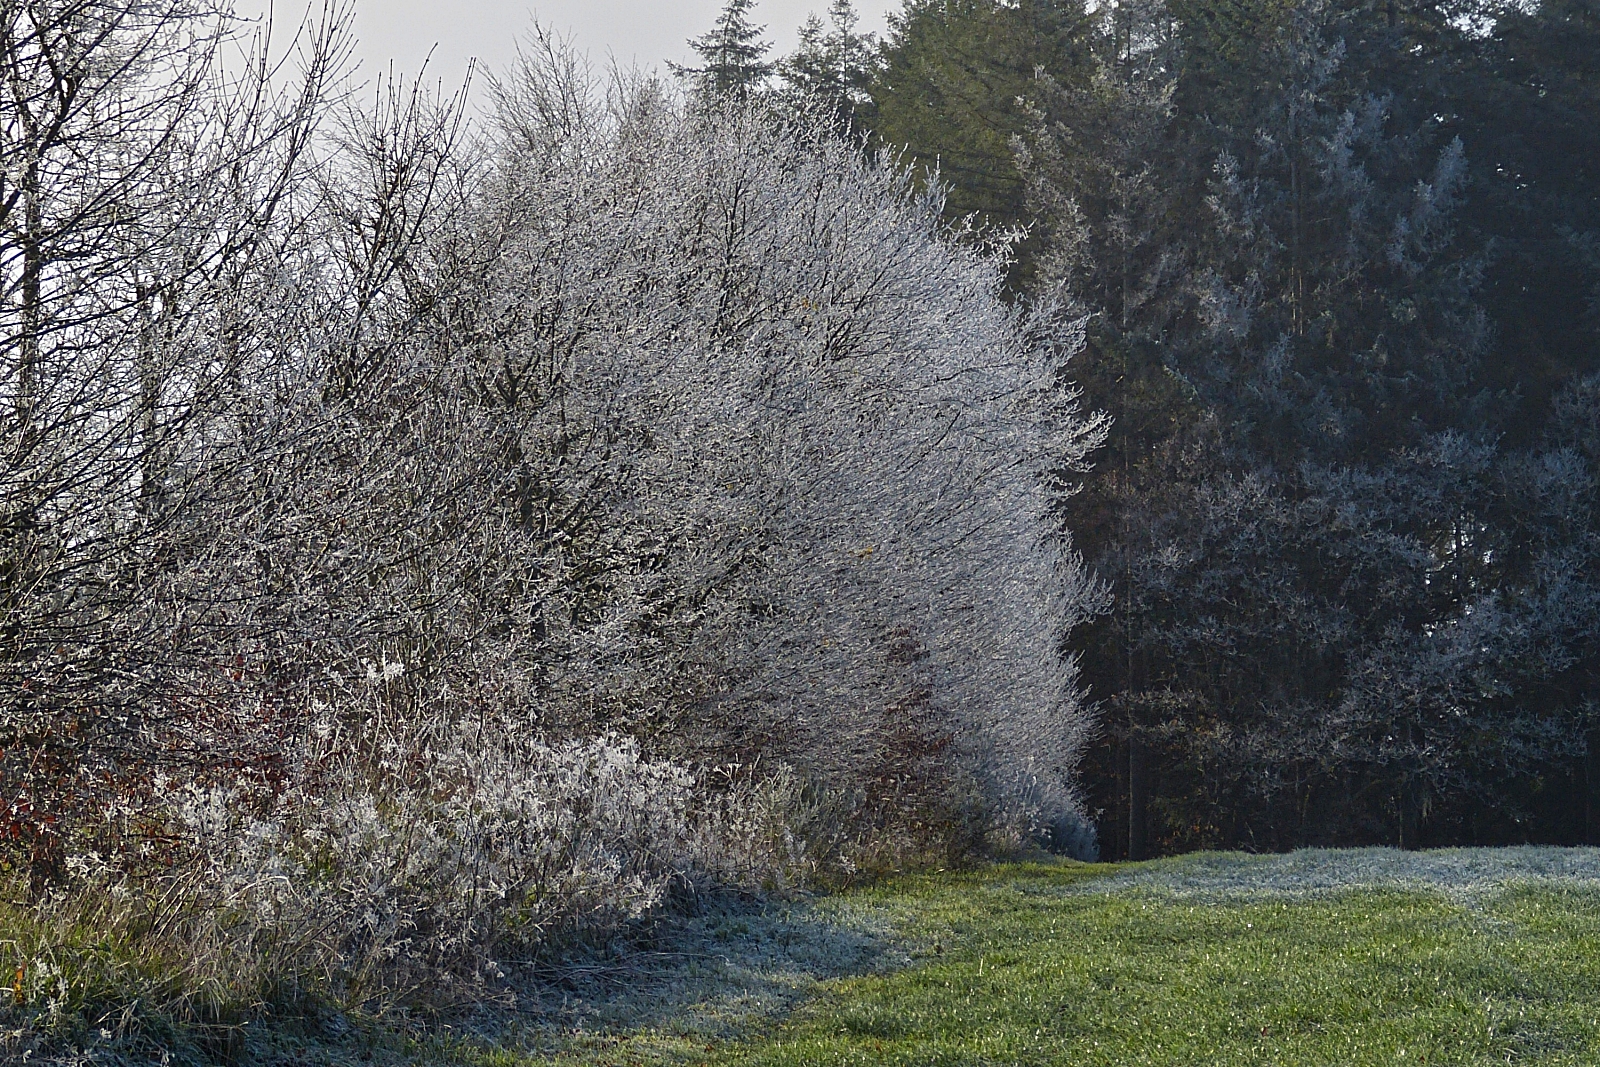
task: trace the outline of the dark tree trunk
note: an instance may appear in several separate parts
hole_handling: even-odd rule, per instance
[[[1586,745],[1583,765],[1585,809],[1584,818],[1584,842],[1590,845],[1600,845],[1600,729],[1591,729],[1585,737]]]
[[[1148,755],[1145,745],[1135,736],[1130,735],[1128,747],[1128,860],[1135,861],[1147,858]]]
[[[1398,847],[1403,850],[1414,850],[1418,849],[1419,817],[1417,798],[1417,788],[1409,775],[1401,780],[1398,799],[1399,811],[1399,836]]]

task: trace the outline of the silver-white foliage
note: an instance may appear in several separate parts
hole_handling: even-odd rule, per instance
[[[257,364],[282,346],[283,303],[272,285],[297,228],[289,210],[338,52],[342,23],[336,15],[305,30],[302,76],[275,86],[265,45],[246,49],[244,68],[225,75],[218,60],[232,26],[213,6],[180,0],[135,4],[80,0],[71,3],[19,2],[0,9],[4,91],[0,98],[0,457],[0,596],[5,648],[0,660],[0,737],[12,830],[31,839],[35,869],[54,866],[61,831],[85,810],[114,823],[114,807],[101,804],[104,781],[137,777],[151,748],[174,754],[190,745],[193,732],[164,733],[168,722],[196,709],[184,674],[216,682],[242,642],[223,648],[190,640],[209,608],[241,593],[216,581],[183,583],[189,552],[216,532],[214,490],[249,450],[226,446],[224,430],[244,414],[233,404]]]
[[[149,200],[136,225],[112,209],[82,225],[105,255],[96,275],[74,275],[63,244],[44,296],[27,290],[28,234],[1,246],[7,335],[21,355],[4,373],[7,653],[0,716],[9,768],[34,768],[10,815],[36,838],[30,859],[40,880],[70,877],[66,859],[98,853],[134,881],[152,846],[138,835],[165,815],[173,876],[209,886],[270,884],[284,936],[324,913],[357,944],[366,912],[392,917],[374,941],[403,956],[478,962],[500,931],[647,909],[675,878],[703,875],[755,885],[816,869],[862,801],[1000,811],[1012,833],[1078,827],[1070,775],[1091,723],[1059,642],[1103,597],[1047,514],[1104,432],[1059,381],[1076,330],[1001,301],[998,263],[952,239],[902,171],[835,139],[828,119],[685,107],[654,83],[620,81],[603,95],[555,48],[507,82],[490,136],[469,138],[456,108],[397,91],[326,124],[337,23],[317,38],[302,91],[276,101],[255,75],[256,111],[202,80],[212,53],[196,53],[181,112],[107,134],[106,155],[160,143],[150,171],[102,169]],[[198,14],[177,3],[156,38],[175,41]],[[233,835],[218,839],[186,798],[204,798]],[[614,768],[598,788],[590,757]]]
[[[623,85],[598,102],[581,75],[553,49],[500,88],[499,147],[474,240],[495,251],[487,303],[496,328],[462,357],[478,362],[518,429],[520,455],[543,458],[537,527],[555,551],[584,552],[570,516],[577,501],[604,496],[603,580],[578,671],[636,708],[645,694],[708,748],[748,754],[777,737],[820,772],[846,775],[893,760],[900,727],[947,732],[1020,816],[1057,818],[1074,810],[1069,778],[1090,721],[1058,644],[1071,625],[1099,607],[1101,593],[1047,518],[1056,476],[1080,470],[1104,428],[1079,414],[1058,378],[1077,335],[1043,318],[1030,320],[1000,299],[998,264],[945,233],[934,197],[919,194],[899,168],[833,138],[821,117],[684,109],[650,83]],[[551,634],[582,613],[570,602],[546,614]]]

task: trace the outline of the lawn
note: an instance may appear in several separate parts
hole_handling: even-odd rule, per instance
[[[1207,855],[1133,866],[1029,864],[906,878],[809,905],[709,921],[694,934],[698,948],[654,975],[563,1006],[558,1029],[543,1021],[487,1041],[450,1041],[435,1051],[476,1064],[939,1065],[1193,1065],[1600,1064],[1600,851],[1517,848],[1406,854],[1383,850],[1297,853],[1286,857]]]

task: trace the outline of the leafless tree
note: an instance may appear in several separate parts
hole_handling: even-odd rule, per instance
[[[344,16],[333,10],[304,30],[295,50],[303,66],[292,90],[275,90],[271,44],[263,33],[242,46],[243,61],[225,65],[222,51],[242,42],[233,23],[206,5],[185,0],[9,2],[0,13],[0,346],[0,521],[5,643],[0,656],[0,716],[9,836],[30,842],[37,870],[49,873],[59,860],[59,826],[94,802],[101,782],[118,778],[157,749],[184,746],[161,728],[185,702],[174,672],[196,669],[182,630],[168,627],[149,596],[160,574],[172,571],[176,530],[197,488],[190,478],[251,358],[261,286],[292,224],[285,216],[341,51]]]

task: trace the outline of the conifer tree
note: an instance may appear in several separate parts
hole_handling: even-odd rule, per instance
[[[1031,299],[1086,315],[1074,380],[1117,419],[1092,479],[1064,510],[1067,524],[1117,601],[1077,644],[1105,726],[1088,778],[1115,856],[1211,846],[1284,847],[1307,844],[1600,840],[1600,538],[1593,525],[1598,447],[1600,377],[1600,200],[1593,197],[1600,16],[1595,0],[1390,2],[1379,0],[911,0],[892,23],[872,92],[876,136],[940,171],[949,215],[1027,228],[1009,282]]]
[[[1479,368],[1494,352],[1479,296],[1484,256],[1461,222],[1470,191],[1468,146],[1442,105],[1417,107],[1436,33],[1423,25],[1391,39],[1383,13],[1309,0],[1292,5],[1109,6],[1098,9],[1094,76],[1081,86],[1046,78],[1021,158],[1042,223],[1036,283],[1043,296],[1061,294],[1091,315],[1079,381],[1119,419],[1101,474],[1071,506],[1071,525],[1118,597],[1115,611],[1087,636],[1084,662],[1109,726],[1098,779],[1111,785],[1104,835],[1128,854],[1222,843],[1269,847],[1338,842],[1443,843],[1507,820],[1575,736],[1561,698],[1548,696],[1573,656],[1557,621],[1584,617],[1584,597],[1544,577],[1557,553],[1511,547],[1552,503],[1530,488],[1511,525],[1494,518],[1502,485],[1543,485],[1516,465],[1550,466],[1498,453]]]
[[[971,219],[980,229],[1021,231],[1032,221],[1027,186],[1015,162],[1012,138],[1033,123],[1029,103],[1041,95],[1036,73],[1044,70],[1061,86],[1077,86],[1089,72],[1086,38],[1093,23],[1082,0],[913,0],[892,18],[872,88],[872,130],[883,144],[897,151],[904,149],[916,165],[937,171],[946,187],[946,216],[952,220]],[[1008,282],[1020,289],[1031,275],[1034,242],[1026,241],[1013,249],[1015,261]]]
[[[703,66],[687,67],[671,64],[674,73],[689,79],[707,96],[730,96],[741,99],[762,88],[775,69],[775,64],[764,60],[771,47],[762,37],[765,27],[752,25],[748,17],[755,0],[728,0],[712,29],[705,34],[688,42],[702,60]]]
[[[858,32],[859,16],[850,0],[833,0],[827,24],[816,14],[811,14],[799,30],[799,45],[795,53],[779,65],[779,74],[791,89],[803,95],[825,100],[847,124],[870,105],[869,89],[876,69],[876,39],[874,34]]]

